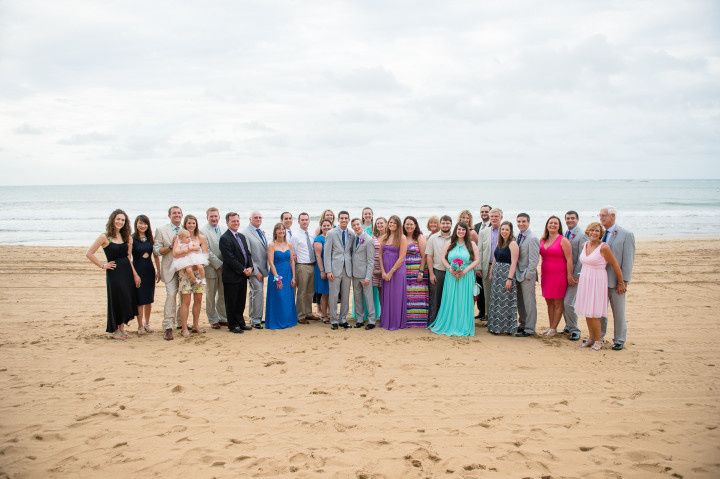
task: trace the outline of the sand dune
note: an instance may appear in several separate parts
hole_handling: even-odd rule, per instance
[[[647,242],[639,243],[635,277],[629,292],[629,342],[625,351],[584,352],[567,339],[526,339],[492,336],[480,328],[474,338],[445,338],[421,330],[389,331],[332,330],[318,322],[281,331],[252,331],[239,337],[220,330],[165,343],[160,332],[116,343],[104,333],[106,303],[103,273],[86,261],[81,248],[0,247],[0,272],[6,286],[0,298],[3,313],[0,328],[0,477],[326,477],[387,478],[410,477],[526,477],[537,478],[720,477],[720,355],[717,311],[720,306],[720,240]],[[159,329],[164,291],[160,287],[152,324]],[[541,306],[539,326],[548,324]]]

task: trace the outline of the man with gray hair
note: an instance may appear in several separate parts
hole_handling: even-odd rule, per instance
[[[618,262],[621,268],[626,291],[632,275],[635,251],[635,241],[633,233],[616,224],[617,209],[612,206],[602,207],[599,213],[600,222],[606,230],[601,240],[609,246]],[[617,278],[613,269],[608,264],[607,268],[608,278],[608,295],[614,319],[614,336],[612,349],[616,351],[622,350],[626,341],[627,333],[627,324],[625,312],[626,295],[616,292]],[[607,329],[607,317],[601,317],[601,334],[604,339]]]
[[[482,279],[483,287],[483,291],[485,298],[485,310],[486,314],[483,320],[487,321],[487,313],[490,309],[490,289],[491,289],[489,273],[495,250],[498,242],[500,225],[503,218],[503,211],[498,208],[492,208],[489,213],[490,226],[480,230],[478,237],[478,243],[480,255],[480,263],[476,268],[476,275]]]
[[[253,211],[250,215],[250,223],[242,233],[243,233],[249,245],[253,268],[252,274],[248,279],[250,287],[250,317],[253,327],[257,329],[263,329],[262,322],[264,308],[264,280],[268,275],[267,251],[268,245],[268,241],[264,231],[261,229],[263,216],[259,211]]]
[[[218,208],[211,207],[206,210],[207,224],[201,229],[202,233],[206,236],[208,244],[208,258],[209,264],[204,267],[207,282],[206,289],[206,312],[208,321],[213,329],[220,329],[222,325],[227,325],[227,319],[225,307],[224,291],[222,279],[222,271],[223,261],[219,245],[220,237],[225,233],[225,228],[219,224],[220,214]]]

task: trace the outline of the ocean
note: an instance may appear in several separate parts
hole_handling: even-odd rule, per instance
[[[250,210],[260,210],[264,216],[263,228],[270,232],[284,210],[291,211],[295,217],[302,211],[308,212],[315,226],[323,209],[330,208],[336,213],[345,208],[353,216],[359,216],[363,207],[370,206],[378,217],[415,215],[424,230],[428,216],[448,214],[455,219],[461,209],[469,209],[478,222],[480,205],[487,204],[503,209],[506,219],[514,221],[517,212],[527,212],[531,217],[531,228],[540,235],[549,215],[563,216],[570,209],[578,211],[583,226],[596,219],[600,207],[611,204],[619,209],[617,223],[633,231],[638,239],[648,239],[720,236],[720,180],[487,180],[483,181],[422,181],[334,182],[283,182],[44,186],[0,186],[0,244],[87,246],[103,231],[110,212],[118,207],[124,209],[132,219],[140,213],[149,216],[153,229],[167,222],[167,207],[177,204],[187,213],[197,215],[201,225],[205,223],[205,210],[211,206],[219,207],[222,215],[229,210],[240,212],[242,226],[246,225]]]

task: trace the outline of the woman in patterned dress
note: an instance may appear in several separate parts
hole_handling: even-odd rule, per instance
[[[514,278],[519,255],[519,248],[514,236],[512,223],[505,221],[500,226],[498,242],[494,255],[490,274],[491,290],[491,296],[487,327],[490,333],[497,335],[502,333],[513,335],[517,330],[518,325],[517,318],[517,290],[516,283]]]
[[[407,327],[427,327],[428,320],[429,298],[428,276],[425,269],[426,258],[425,253],[426,239],[422,233],[416,218],[408,215],[403,222],[403,232],[407,240],[407,252],[405,257],[406,271],[407,311]]]

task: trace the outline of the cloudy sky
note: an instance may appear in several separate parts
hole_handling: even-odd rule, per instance
[[[553,1],[453,2],[393,0],[331,1],[54,1],[0,0],[0,185],[22,184],[285,180],[548,178],[720,178],[720,1]]]

